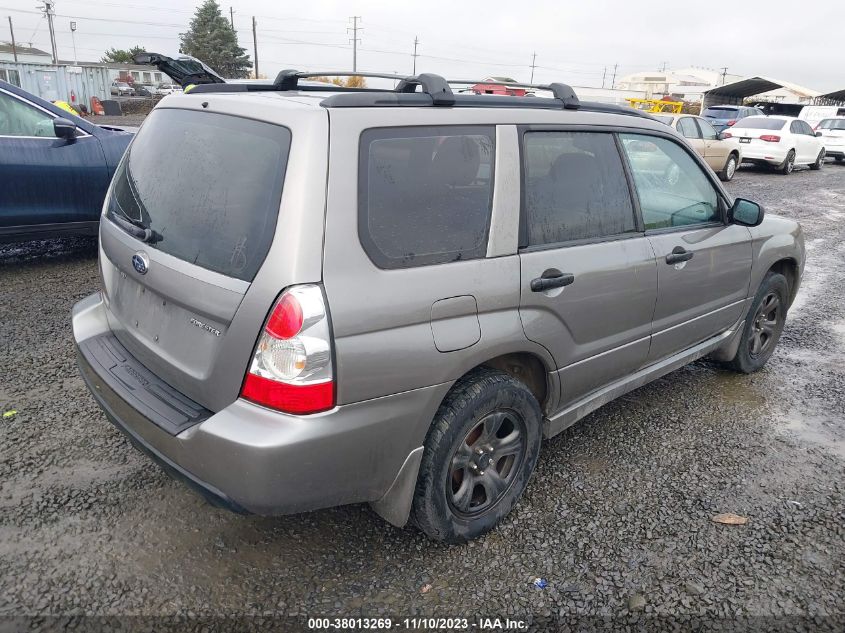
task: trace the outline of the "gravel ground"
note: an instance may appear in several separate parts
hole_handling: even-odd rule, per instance
[[[138,452],[106,421],[77,374],[71,343],[70,312],[73,303],[97,289],[96,245],[86,239],[0,247],[0,411],[17,410],[15,417],[0,420],[0,616],[297,614],[302,615],[534,615],[541,618],[594,617],[579,623],[673,622],[729,622],[725,618],[750,617],[750,630],[762,630],[764,622],[783,630],[841,630],[845,622],[845,208],[845,165],[828,164],[820,173],[803,169],[787,177],[744,168],[729,187],[733,193],[763,202],[769,211],[800,219],[806,231],[809,259],[804,283],[775,356],[763,371],[751,376],[733,374],[701,360],[604,407],[543,446],[540,463],[526,495],[498,530],[472,544],[450,547],[431,542],[413,529],[394,530],[363,504],[282,518],[241,517],[212,507],[169,478]],[[716,525],[710,517],[725,511],[749,517],[746,526]],[[549,583],[542,590],[532,584],[538,576]]]

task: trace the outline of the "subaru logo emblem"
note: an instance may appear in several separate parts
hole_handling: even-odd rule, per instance
[[[132,260],[132,265],[136,272],[142,275],[147,273],[149,266],[149,261],[146,253],[140,252],[133,255]]]

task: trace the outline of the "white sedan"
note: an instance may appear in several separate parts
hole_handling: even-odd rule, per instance
[[[741,120],[727,132],[723,136],[737,139],[742,147],[743,161],[772,166],[784,174],[791,174],[796,164],[809,165],[812,170],[820,169],[825,159],[825,139],[814,131],[807,122],[794,117],[778,116],[751,116]]]
[[[816,133],[821,133],[825,146],[827,156],[834,158],[837,162],[841,162],[845,161],[845,115],[822,119],[816,128]]]

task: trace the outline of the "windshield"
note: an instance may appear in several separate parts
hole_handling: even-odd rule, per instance
[[[845,119],[826,119],[821,121],[817,129],[838,130],[845,130]]]
[[[653,115],[656,119],[665,124],[671,126],[673,122],[673,117],[669,116]]]
[[[737,124],[737,128],[752,129],[777,130],[783,129],[786,119],[764,117],[747,117]]]
[[[729,119],[736,118],[738,112],[738,108],[732,107],[709,107],[704,112],[703,116],[706,117],[716,119]]]
[[[196,265],[242,280],[251,281],[266,256],[274,235],[291,137],[288,129],[277,125],[212,113],[172,109],[156,109],[148,117],[116,172],[106,215],[127,232],[157,249]]]

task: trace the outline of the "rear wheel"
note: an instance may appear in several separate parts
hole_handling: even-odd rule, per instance
[[[412,515],[417,526],[431,538],[450,543],[466,542],[491,530],[511,509],[524,491],[538,458],[541,439],[542,414],[539,403],[525,385],[504,372],[483,368],[470,373],[456,383],[437,412],[426,441],[414,497]]]
[[[822,149],[819,154],[815,162],[809,166],[811,170],[817,170],[821,169],[824,163],[825,159],[825,151],[826,150]]]
[[[751,373],[763,367],[774,351],[785,325],[789,292],[788,282],[782,274],[769,272],[766,276],[760,286],[753,302],[744,326],[741,342],[735,357],[730,361],[729,366],[735,370],[744,373]]]
[[[720,179],[726,182],[731,181],[735,174],[738,166],[737,155],[732,153],[729,156],[725,165],[723,169],[719,174]]]
[[[787,155],[784,161],[778,168],[779,172],[784,175],[788,175],[792,173],[794,169],[795,163],[795,150],[790,150]]]
[[[841,163],[841,162],[845,161],[845,157],[841,156],[836,156],[835,159],[836,162]]]

